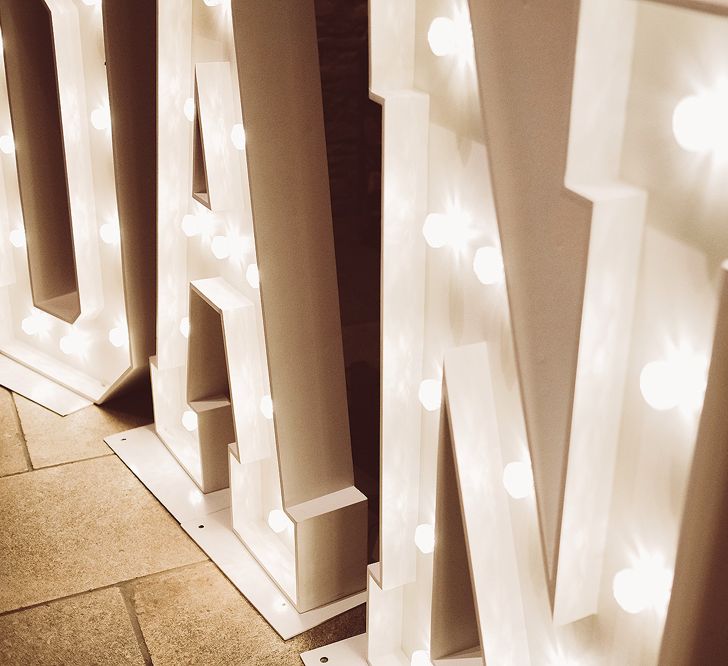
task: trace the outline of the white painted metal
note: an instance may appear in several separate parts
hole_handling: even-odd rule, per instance
[[[308,651],[301,654],[301,659],[305,666],[320,666],[325,663],[328,666],[368,666],[369,663],[366,657],[366,634],[361,634],[332,644],[324,647]]]

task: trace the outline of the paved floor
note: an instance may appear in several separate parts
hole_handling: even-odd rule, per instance
[[[103,437],[152,421],[145,401],[116,401],[102,408],[93,406],[63,418],[0,386],[0,665],[11,666],[153,664],[157,666],[206,665],[300,665],[299,653],[364,631],[364,607],[359,607],[287,642],[281,639],[103,442]]]

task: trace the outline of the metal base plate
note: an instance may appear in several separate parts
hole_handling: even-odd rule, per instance
[[[91,405],[91,401],[58,384],[1,353],[0,355],[0,384],[10,390],[21,395],[62,416],[75,412]]]
[[[203,495],[156,435],[153,426],[145,426],[107,437],[105,441],[135,475],[180,523],[182,527],[258,611],[282,638],[286,640],[318,625],[331,618],[367,601],[366,590],[362,592],[310,611],[299,614],[232,531],[230,516],[230,493],[229,489]]]
[[[361,634],[351,638],[328,645],[317,649],[305,652],[300,655],[305,666],[320,666],[324,663],[328,666],[369,666],[366,658],[367,634]]]

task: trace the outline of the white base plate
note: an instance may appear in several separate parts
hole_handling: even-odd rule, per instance
[[[0,354],[0,384],[10,390],[21,395],[62,416],[75,412],[91,405],[91,401],[56,383],[3,354]]]
[[[230,516],[230,489],[203,494],[156,435],[153,426],[145,426],[107,437],[105,441],[135,475],[180,523],[182,527],[258,611],[282,638],[286,640],[318,625],[331,618],[367,601],[366,590],[311,611],[299,614],[232,531]]]
[[[305,652],[300,655],[305,666],[321,666],[324,662],[328,666],[369,666],[366,658],[367,638],[367,634],[361,634],[351,638],[341,641],[313,650]]]

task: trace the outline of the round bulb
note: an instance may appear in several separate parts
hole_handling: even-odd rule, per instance
[[[430,379],[425,379],[420,384],[418,394],[419,400],[424,408],[428,411],[435,411],[441,408],[442,393],[441,384],[440,380]]]
[[[190,324],[189,317],[184,316],[180,321],[179,328],[180,332],[184,338],[189,338],[190,332]]]
[[[114,327],[109,331],[108,338],[110,343],[115,347],[120,348],[128,344],[128,338],[127,329],[120,327]]]
[[[0,136],[0,151],[5,154],[12,154],[15,149],[14,138],[10,135],[7,134]]]
[[[687,96],[677,104],[673,113],[672,122],[673,133],[678,144],[685,150],[691,152],[706,152],[710,151],[724,153],[728,148],[728,122],[725,118],[728,114],[728,91],[724,89],[718,89],[703,94]]]
[[[417,650],[413,652],[410,663],[410,666],[432,666],[432,663],[430,659],[429,652],[422,650]]]
[[[74,329],[66,335],[62,336],[59,342],[59,346],[62,352],[67,355],[81,353],[83,344],[80,335]]]
[[[34,335],[38,333],[39,329],[39,323],[38,319],[35,315],[31,315],[24,318],[21,323],[21,327],[24,333],[28,335]]]
[[[91,122],[94,128],[98,130],[107,130],[111,125],[110,109],[105,106],[103,107],[99,107],[93,110],[91,114]]]
[[[183,107],[183,111],[186,118],[191,122],[195,119],[195,103],[192,97],[190,97],[185,100]]]
[[[452,19],[444,17],[437,17],[432,22],[429,28],[427,37],[430,48],[433,54],[439,57],[451,55],[457,50],[457,31],[455,23]]]
[[[192,432],[196,430],[198,426],[198,418],[195,412],[191,410],[185,410],[182,415],[182,425],[187,431]]]
[[[436,249],[444,246],[448,241],[448,219],[446,215],[438,213],[431,213],[426,218],[422,231],[426,241],[429,246]]]
[[[286,514],[281,509],[274,509],[269,512],[267,521],[270,529],[276,533],[281,533],[289,527],[290,521]]]
[[[222,260],[228,258],[230,254],[229,243],[226,236],[216,236],[212,239],[211,248],[213,254],[217,259]]]
[[[640,390],[646,402],[655,410],[662,411],[673,409],[679,405],[687,409],[699,409],[703,401],[706,387],[707,375],[707,361],[704,357],[696,356],[684,356],[669,360],[654,361],[645,365],[640,374]]]
[[[246,270],[246,279],[250,286],[255,289],[259,288],[260,284],[260,277],[258,268],[257,264],[250,264]]]
[[[21,248],[25,246],[26,240],[25,233],[23,229],[15,229],[10,232],[9,237],[10,242],[13,247],[17,248]]]
[[[244,127],[242,124],[235,124],[231,131],[231,140],[234,146],[237,150],[242,151],[245,149],[246,139]]]
[[[118,244],[120,240],[120,229],[118,224],[111,222],[105,222],[99,229],[99,234],[102,240],[106,244]]]
[[[201,228],[200,220],[194,215],[190,214],[186,214],[182,219],[181,227],[184,234],[188,237],[192,237],[196,235],[200,232]]]
[[[434,552],[435,542],[434,524],[421,524],[416,527],[415,534],[415,544],[420,551],[424,554],[428,554]]]
[[[522,499],[530,495],[533,491],[533,479],[532,470],[530,464],[523,462],[511,462],[506,465],[503,472],[503,483],[506,490],[511,497],[515,499]]]
[[[504,269],[503,260],[501,254],[497,248],[490,246],[478,248],[475,254],[473,262],[473,268],[477,278],[483,285],[492,285],[502,283],[504,279]]]
[[[261,398],[259,407],[264,417],[269,420],[273,420],[273,405],[271,397],[272,396],[266,395]]]
[[[614,576],[612,588],[615,600],[624,611],[633,614],[639,613],[649,608],[664,613],[667,609],[672,588],[673,572],[654,559],[639,562],[635,567],[623,569]]]

